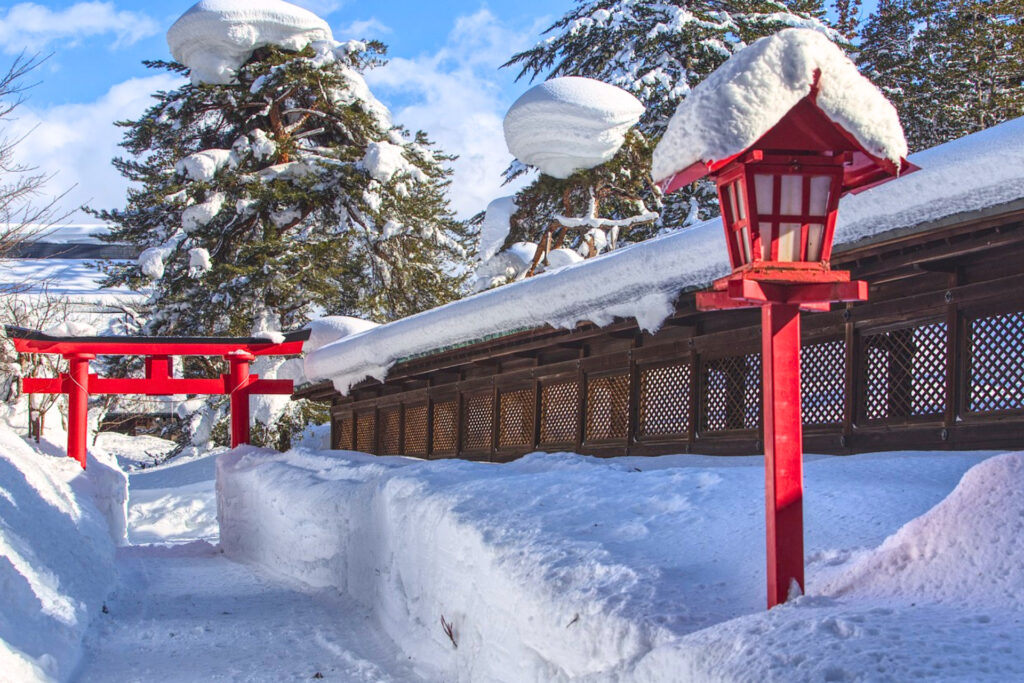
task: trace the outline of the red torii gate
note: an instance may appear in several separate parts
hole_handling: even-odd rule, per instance
[[[284,341],[277,343],[265,338],[206,338],[118,336],[71,337],[52,336],[36,330],[7,326],[6,331],[20,353],[61,354],[69,363],[69,371],[56,378],[22,378],[23,393],[68,394],[68,454],[86,468],[87,407],[89,394],[121,394],[162,395],[187,394],[230,395],[231,447],[249,442],[249,395],[291,395],[294,389],[292,380],[267,380],[250,374],[250,363],[259,355],[298,355],[311,330],[302,330],[284,335]],[[217,378],[174,378],[172,371],[172,357],[185,355],[221,356],[229,362],[230,372]],[[104,378],[89,372],[89,362],[99,355],[145,355],[145,378]]]

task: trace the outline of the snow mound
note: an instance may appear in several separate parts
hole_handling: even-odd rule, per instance
[[[521,162],[537,167],[544,173],[557,178],[568,178],[574,171],[595,167],[611,159],[622,146],[626,132],[638,122],[645,108],[634,96],[619,88],[593,79],[578,77],[561,77],[549,80],[530,89],[513,104],[504,119],[504,134],[509,151]]]
[[[4,425],[0,425],[0,616],[0,681],[69,681],[82,654],[82,639],[91,621],[98,616],[113,583],[115,543],[124,539],[127,480],[111,459],[102,459],[90,452],[89,470],[83,471],[78,463],[62,455],[47,455],[31,447]],[[42,448],[55,450],[48,442]]]
[[[201,0],[181,16],[168,30],[167,43],[174,58],[189,68],[193,83],[230,84],[234,79],[235,73],[260,46],[275,45],[292,50],[300,50],[311,42],[333,40],[331,30],[325,21],[309,11],[281,0]]]
[[[907,145],[895,108],[871,82],[861,75],[851,60],[822,33],[811,29],[786,29],[772,36],[761,38],[734,55],[706,79],[679,105],[654,153],[652,173],[656,181],[666,179],[698,162],[711,162],[728,158],[748,148],[772,128],[789,110],[810,93],[819,71],[817,105],[830,119],[852,135],[871,154],[898,164],[907,154]]]
[[[514,196],[506,196],[491,201],[486,208],[480,234],[479,257],[481,262],[485,262],[492,258],[503,246],[510,230],[510,220],[518,209]]]
[[[848,571],[824,588],[824,592],[835,595],[855,594],[859,596],[916,598],[917,600],[1024,609],[1024,546],[1019,541],[1024,535],[1024,454],[1014,453],[988,459],[968,471],[952,493],[927,513],[908,523],[875,550],[861,559]]]
[[[309,322],[306,326],[311,330],[310,337],[304,345],[304,350],[308,353],[327,345],[342,338],[350,336],[380,326],[376,323],[359,318],[348,316],[327,316]]]

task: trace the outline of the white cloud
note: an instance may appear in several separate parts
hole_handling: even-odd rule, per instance
[[[127,154],[119,145],[125,131],[115,126],[114,121],[138,118],[154,102],[150,95],[159,90],[169,90],[184,84],[183,80],[168,73],[154,76],[133,79],[117,84],[96,101],[89,103],[61,105],[43,109],[34,109],[26,104],[16,111],[17,119],[12,127],[11,137],[26,135],[16,148],[16,155],[21,163],[30,164],[49,174],[56,174],[45,189],[54,196],[75,185],[61,203],[65,210],[73,210],[85,203],[96,209],[124,207],[127,182],[111,165],[111,158]],[[77,213],[70,220],[92,221],[85,214]]]
[[[351,39],[366,39],[379,38],[392,32],[391,28],[375,18],[371,18],[364,20],[356,20],[347,25],[338,27],[334,32],[335,39],[343,41]]]
[[[87,37],[110,34],[114,34],[114,46],[130,44],[159,32],[160,28],[156,21],[142,13],[117,10],[112,2],[80,2],[61,10],[55,11],[39,4],[28,2],[16,4],[0,17],[0,44],[5,53],[13,54],[23,51],[35,52],[43,49],[52,43],[60,41],[73,45]]]
[[[531,45],[540,25],[518,31],[504,25],[485,8],[473,14],[458,18],[444,46],[436,53],[411,59],[394,57],[387,65],[368,74],[367,81],[383,101],[401,103],[394,109],[395,121],[413,130],[421,129],[446,152],[457,154],[461,157],[452,164],[455,173],[451,189],[452,207],[461,217],[468,217],[483,209],[495,197],[513,193],[516,188],[502,186],[501,173],[512,160],[504,141],[502,123],[505,113],[517,94],[526,88],[524,84],[510,85],[514,74],[498,68],[513,54]]]

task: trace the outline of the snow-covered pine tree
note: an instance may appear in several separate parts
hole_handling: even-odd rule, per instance
[[[637,97],[647,107],[638,129],[650,150],[657,143],[676,107],[689,91],[739,49],[755,39],[792,26],[819,28],[835,39],[840,37],[826,27],[822,0],[740,0],[726,3],[704,0],[671,0],[660,2],[633,0],[577,0],[576,6],[545,31],[546,37],[532,48],[514,55],[504,66],[520,68],[518,77],[531,79],[570,75],[589,77],[623,88]],[[660,227],[676,228],[700,218],[706,218],[718,214],[717,198],[710,182],[699,182],[687,191],[675,192],[661,207]],[[648,207],[659,208],[659,199],[648,191],[642,197]],[[649,234],[638,230],[636,239],[643,239]]]
[[[203,79],[192,69],[192,83],[155,95],[156,103],[138,120],[119,123],[127,130],[122,144],[132,156],[112,162],[131,183],[126,208],[93,212],[112,226],[109,239],[146,247],[137,263],[108,266],[109,283],[153,292],[140,317],[140,331],[154,335],[241,335],[299,327],[314,316],[345,314],[386,321],[442,304],[461,295],[469,229],[451,215],[445,194],[450,172],[443,164],[452,158],[436,151],[422,132],[412,135],[393,125],[389,112],[371,93],[360,72],[381,62],[385,47],[378,43],[307,40],[299,51],[272,43],[258,46],[229,78]],[[154,60],[146,66],[186,75],[192,66]],[[276,20],[281,5],[293,13],[306,12],[281,2],[267,16]],[[242,3],[234,12],[244,19],[254,12]],[[255,13],[252,33],[259,34],[261,17]],[[214,17],[213,30],[225,25],[222,17]],[[213,360],[204,375],[220,371]],[[211,12],[201,2],[192,11]]]
[[[882,89],[897,107],[912,151],[923,149],[984,129],[1003,121],[1024,115],[1024,55],[1024,0],[882,0],[864,26],[858,63],[863,72]]]

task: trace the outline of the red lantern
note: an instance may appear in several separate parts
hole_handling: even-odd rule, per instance
[[[902,159],[900,165],[871,155],[849,133],[826,116],[816,105],[817,79],[811,91],[750,147],[728,158],[711,162],[698,162],[667,179],[662,185],[666,193],[709,174],[716,180],[732,274],[715,282],[711,290],[697,294],[697,307],[702,310],[760,307],[762,311],[762,355],[764,398],[764,438],[766,477],[767,599],[769,608],[787,600],[795,588],[803,592],[802,427],[800,412],[800,310],[828,310],[832,302],[867,300],[867,282],[850,281],[850,273],[829,269],[839,200],[843,193],[861,190],[917,168]]]

